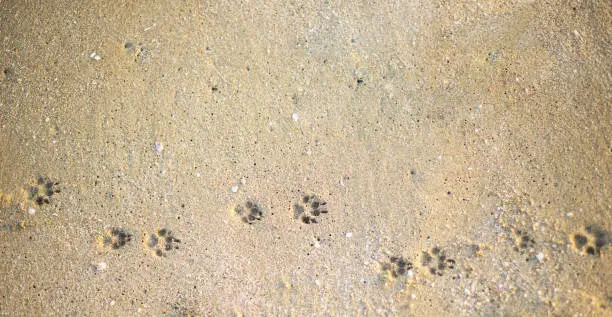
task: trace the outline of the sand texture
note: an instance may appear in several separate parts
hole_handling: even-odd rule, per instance
[[[612,283],[610,253],[612,222],[611,176],[612,160],[612,4],[609,0],[255,1],[30,1],[0,0],[0,316],[612,316]]]

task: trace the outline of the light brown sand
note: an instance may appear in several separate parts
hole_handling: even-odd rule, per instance
[[[0,9],[0,315],[128,316],[193,315],[228,316],[611,316],[612,297],[609,252],[611,219],[611,57],[612,15],[610,1],[384,1],[380,2],[290,1],[3,1]],[[302,196],[315,194],[327,207],[310,225],[295,215],[295,203],[312,213]],[[234,210],[249,201],[259,204],[264,216],[246,224]],[[165,237],[150,237],[166,227],[177,240],[165,251]],[[47,182],[60,191],[44,201]],[[131,241],[118,242],[120,232],[131,235]]]

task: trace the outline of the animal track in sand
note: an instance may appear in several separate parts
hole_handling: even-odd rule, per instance
[[[579,252],[595,256],[601,256],[602,252],[607,248],[610,243],[610,233],[601,226],[596,224],[592,224],[585,227],[583,231],[576,232],[570,235],[570,239],[573,248]]]
[[[320,223],[320,215],[328,213],[327,206],[327,202],[321,200],[315,195],[304,195],[301,201],[294,204],[294,219],[300,219],[304,224]]]
[[[535,246],[535,240],[532,235],[523,230],[516,230],[515,233],[516,238],[515,239],[515,245],[513,248],[514,251],[519,252],[523,254],[526,252],[530,252]]]
[[[119,249],[125,246],[129,242],[130,242],[133,235],[123,228],[119,227],[111,227],[105,229],[103,234],[97,237],[97,245],[100,249],[113,250]]]
[[[413,264],[400,256],[390,256],[389,261],[381,262],[380,265],[380,269],[383,277],[387,282],[391,282],[401,276],[408,275],[408,272],[413,269]]]
[[[444,251],[438,247],[435,247],[428,251],[423,251],[422,256],[422,265],[428,268],[430,273],[433,275],[443,276],[447,271],[455,269],[456,265],[456,261],[447,257]]]
[[[146,247],[152,251],[158,256],[163,257],[167,256],[167,253],[180,247],[177,244],[181,242],[181,240],[177,239],[169,229],[163,228],[157,231],[157,232],[144,235],[144,239],[143,241]]]
[[[27,192],[27,196],[29,200],[34,202],[38,205],[49,204],[52,196],[56,193],[60,193],[60,189],[56,188],[59,182],[52,181],[47,177],[41,177],[43,176],[37,178],[36,184],[29,186]]]
[[[249,224],[253,224],[257,221],[261,221],[264,216],[263,208],[257,203],[250,200],[247,200],[244,204],[240,204],[233,206],[232,211],[235,216],[241,219],[243,223]]]

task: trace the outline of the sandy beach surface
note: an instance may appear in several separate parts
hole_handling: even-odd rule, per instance
[[[612,222],[611,178],[612,158],[612,2],[606,0],[261,1],[0,1],[0,316],[612,316],[612,283],[610,253]]]

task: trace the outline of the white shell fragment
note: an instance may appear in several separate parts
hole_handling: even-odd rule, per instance
[[[95,51],[93,52],[89,55],[89,57],[90,59],[98,61],[102,59],[101,58],[99,55],[97,55]]]
[[[104,262],[99,262],[101,263],[93,264],[93,268],[94,268],[96,273],[99,273],[106,270],[107,268],[107,264]]]
[[[163,151],[164,147],[162,143],[160,142],[155,142],[154,145],[155,150],[157,153],[161,153]]]

